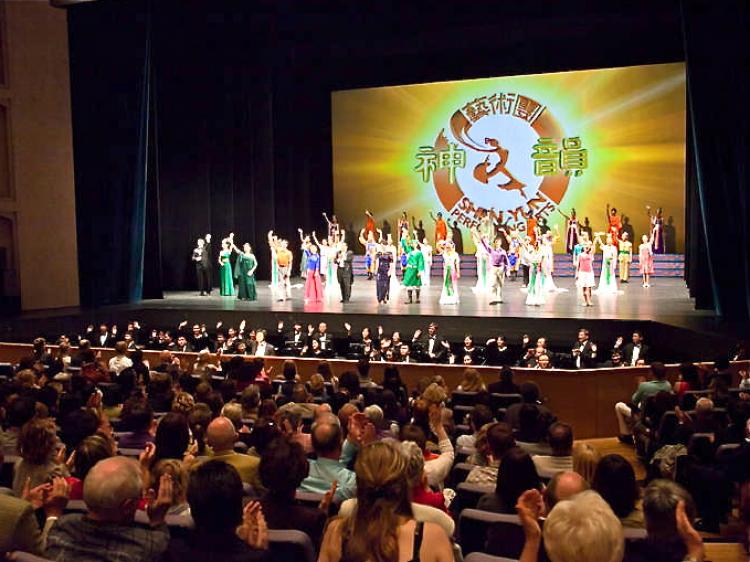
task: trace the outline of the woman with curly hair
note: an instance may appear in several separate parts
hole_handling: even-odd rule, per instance
[[[12,489],[15,495],[21,498],[24,487],[28,481],[30,489],[46,483],[56,476],[69,476],[68,470],[65,464],[64,446],[58,441],[54,421],[50,418],[34,418],[22,426],[18,440],[18,449],[21,459],[15,466]]]

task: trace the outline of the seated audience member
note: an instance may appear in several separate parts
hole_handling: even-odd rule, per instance
[[[524,404],[529,404],[537,406],[543,431],[546,431],[547,427],[556,420],[551,411],[540,402],[540,390],[538,385],[532,381],[525,381],[520,386],[520,393],[522,397],[522,402],[513,404],[507,408],[505,416],[505,421],[509,423],[514,430],[520,429],[520,413],[521,409]]]
[[[187,501],[188,471],[184,463],[175,459],[165,459],[157,462],[151,470],[149,476],[150,486],[158,496],[162,480],[162,475],[167,475],[171,478],[172,488],[172,494],[169,507],[166,514],[171,516],[186,515],[190,515],[190,507]]]
[[[163,519],[171,502],[172,484],[169,476],[164,476],[160,488],[160,493],[151,504],[148,513],[151,525],[150,529],[134,524],[134,517],[143,492],[142,473],[137,461],[123,457],[113,457],[99,462],[89,472],[84,482],[83,497],[88,509],[86,514],[77,513],[65,515],[58,519],[49,532],[46,553],[48,558],[61,562],[95,559],[104,562],[121,562],[125,560],[159,560],[169,544],[169,532]]]
[[[153,411],[146,400],[140,399],[132,399],[124,405],[121,419],[123,426],[130,431],[119,438],[118,444],[120,448],[140,449],[144,448],[147,443],[153,442],[156,429]]]
[[[551,451],[548,444],[544,440],[547,432],[544,426],[544,422],[541,418],[539,409],[536,405],[530,404],[523,404],[519,413],[519,428],[515,434],[517,445],[533,455],[549,455]]]
[[[635,528],[644,528],[643,512],[636,506],[640,495],[632,465],[619,454],[611,454],[603,457],[598,464],[594,477],[592,487],[610,506],[624,527]]]
[[[695,433],[712,433],[716,434],[723,430],[724,425],[714,409],[714,402],[709,398],[703,397],[698,399],[695,405],[695,414],[690,421],[692,428]]]
[[[195,405],[195,398],[187,392],[181,391],[174,396],[171,407],[171,412],[181,414],[188,417]],[[234,397],[234,390],[233,395]]]
[[[124,370],[133,366],[132,360],[127,355],[127,343],[124,341],[118,341],[115,345],[115,355],[108,361],[108,369],[116,375],[118,375]]]
[[[403,428],[400,436],[402,441],[413,441],[417,443],[425,455],[425,469],[428,485],[434,488],[441,488],[450,472],[454,459],[454,450],[441,419],[442,414],[440,409],[435,409],[430,414],[430,425],[438,440],[439,454],[432,454],[426,451],[426,437],[422,429],[414,425],[408,425]]]
[[[364,358],[357,361],[357,371],[359,376],[360,382],[360,387],[365,389],[374,388],[378,385],[371,379],[369,375],[370,367],[370,362],[368,358]]]
[[[346,467],[346,463],[342,461],[342,433],[338,418],[332,415],[325,415],[314,422],[311,433],[313,447],[318,459],[309,460],[309,473],[298,488],[302,491],[324,494],[330,489],[334,481],[338,482],[334,499],[341,501],[356,496],[356,481],[355,474]]]
[[[401,443],[401,451],[407,461],[407,471],[406,476],[411,492],[411,501],[414,503],[429,506],[438,509],[447,513],[447,509],[445,505],[445,499],[442,493],[430,490],[427,485],[427,479],[424,470],[424,455],[418,444],[413,441],[405,441]]]
[[[547,440],[551,451],[551,455],[537,455],[533,459],[540,477],[548,479],[553,477],[557,472],[573,470],[573,460],[572,456],[573,438],[573,434],[572,427],[568,424],[557,422],[549,427]]]
[[[153,462],[156,462],[162,459],[172,459],[183,460],[188,452],[190,441],[190,430],[186,417],[180,414],[168,413],[159,420],[156,431],[153,443],[155,447],[155,451]]]
[[[24,486],[28,484],[32,488],[46,483],[52,478],[58,476],[65,477],[69,475],[64,456],[65,451],[64,447],[59,449],[54,421],[50,418],[34,418],[22,427],[18,440],[18,453],[22,459],[14,466],[12,489],[15,495],[21,497]]]
[[[295,403],[290,403],[283,406],[279,409],[274,417],[283,435],[290,441],[298,443],[303,448],[305,455],[313,452],[311,435],[302,431],[303,427],[302,422],[301,410]]]
[[[35,515],[34,507],[28,501],[3,493],[0,497],[0,553],[12,552],[17,550],[37,555],[43,555],[42,536]]]
[[[588,443],[577,442],[573,444],[572,455],[573,471],[577,473],[583,477],[590,487],[593,482],[593,478],[598,464],[601,458],[599,451],[592,445]]]
[[[641,364],[648,364],[650,360],[649,357],[649,346],[645,344],[643,333],[637,330],[632,333],[632,341],[625,346],[623,351],[624,363],[630,366],[635,366]]]
[[[406,406],[408,402],[408,393],[405,385],[400,378],[400,374],[396,365],[387,365],[384,370],[383,387],[385,390],[389,390],[393,392],[399,404]]]
[[[323,500],[319,509],[295,504],[295,492],[309,472],[308,462],[304,452],[298,443],[290,442],[282,437],[277,437],[264,450],[260,463],[260,478],[266,491],[262,497],[261,504],[269,529],[291,529],[305,532],[317,547],[321,542],[326,521],[326,514],[332,495]]]
[[[376,404],[372,404],[364,409],[364,413],[375,428],[375,439],[394,438],[397,436],[391,433],[390,428],[385,419],[384,413],[382,408]]]
[[[661,392],[671,393],[672,389],[671,385],[666,378],[667,373],[666,368],[662,362],[653,362],[650,367],[654,380],[641,382],[631,398],[631,406],[619,401],[615,406],[615,411],[617,418],[621,441],[632,443],[631,431],[633,406],[641,410],[646,399]]]
[[[260,461],[258,457],[234,452],[234,445],[238,440],[238,433],[230,420],[225,417],[216,417],[207,427],[207,443],[213,452],[209,459],[222,461],[234,467],[243,482],[251,485],[255,491],[261,491],[262,487],[258,472]]]
[[[546,369],[550,369],[554,368],[549,354],[543,352],[537,359],[535,367],[537,369],[545,370]]]
[[[652,481],[646,488],[643,495],[643,510],[647,535],[645,539],[631,540],[626,543],[625,562],[681,562],[685,560],[702,560],[704,555],[702,539],[692,527],[696,511],[691,497],[683,488],[671,480],[658,479]]]
[[[226,463],[212,460],[199,465],[190,475],[187,491],[187,498],[196,528],[185,538],[177,538],[170,541],[167,562],[250,562],[270,560],[268,553],[268,533],[262,510],[257,502],[249,502],[243,511],[242,498],[242,481],[236,470]]]
[[[489,384],[487,389],[489,393],[510,394],[518,394],[520,391],[520,387],[513,382],[513,372],[511,368],[506,366],[501,369],[500,374],[500,380]]]
[[[154,412],[170,412],[174,395],[172,388],[172,380],[170,375],[166,373],[159,373],[157,372],[152,374],[148,387],[148,402]]]
[[[726,514],[731,511],[731,499],[734,485],[727,477],[725,467],[718,465],[715,461],[715,447],[710,437],[694,435],[690,442],[688,449],[688,461],[684,476],[684,484],[695,502],[700,520],[700,529],[707,532],[720,533],[720,522],[726,519]]]
[[[483,392],[487,390],[483,380],[479,372],[476,369],[468,368],[464,370],[462,379],[457,388],[458,391],[469,392]]]
[[[331,521],[326,531],[318,560],[322,562],[338,562],[344,560],[419,560],[423,562],[448,562],[454,559],[449,537],[440,526],[431,522],[417,521],[409,497],[409,486],[406,476],[406,460],[397,447],[386,441],[378,441],[365,446],[360,451],[355,464],[357,484],[357,505],[345,510],[342,505],[341,516]]]
[[[16,456],[18,453],[18,438],[22,427],[36,415],[36,405],[35,400],[29,397],[21,396],[17,396],[11,400],[9,404],[5,409],[4,430],[0,432],[0,454],[7,456]]]
[[[506,340],[504,336],[498,336],[495,338],[487,340],[485,352],[487,365],[498,366],[505,366],[510,365],[513,361],[511,349],[507,346]],[[517,392],[517,390],[510,392],[494,390],[490,390],[490,392],[511,393]]]
[[[469,448],[474,448],[475,446],[477,434],[481,428],[487,424],[491,423],[495,420],[489,407],[483,404],[476,404],[473,408],[469,417],[472,433],[469,435],[462,435],[457,438],[456,443],[456,447]]]
[[[73,500],[79,500],[83,499],[83,484],[87,475],[94,466],[101,460],[115,456],[115,447],[112,441],[99,434],[86,437],[75,450],[73,461],[73,473],[71,477],[66,478],[70,487],[69,498]]]
[[[229,419],[232,423],[237,431],[240,432],[247,431],[242,420],[242,409],[240,404],[235,402],[229,402],[222,407],[221,416]]]
[[[538,518],[541,511],[541,498],[538,490],[528,490],[520,499],[517,507],[526,539],[520,560],[524,562],[536,562],[543,537],[547,558],[552,562],[622,562],[624,552],[624,535],[622,527],[606,502],[594,491],[585,491],[568,499],[558,502],[548,515],[544,524],[544,533],[540,529]]]
[[[486,443],[482,443],[482,447],[483,451],[477,451],[484,453],[486,460],[486,466],[477,466],[472,469],[467,476],[466,482],[471,484],[485,485],[491,487],[497,485],[498,472],[502,459],[507,452],[516,445],[510,425],[504,422],[490,423],[486,429]]]
[[[544,491],[543,495],[545,506],[545,513],[549,513],[558,502],[569,499],[576,495],[590,488],[589,484],[580,474],[570,471],[562,471],[556,473],[550,480]]]
[[[530,489],[541,490],[542,484],[530,455],[519,447],[513,447],[503,456],[500,464],[495,491],[482,496],[477,505],[477,509],[499,513],[515,514],[515,506],[523,492]]]

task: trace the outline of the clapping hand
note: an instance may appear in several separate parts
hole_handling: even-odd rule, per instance
[[[307,326],[308,331],[308,335],[312,336],[314,332],[314,328],[312,324],[308,324],[308,328]]]
[[[345,329],[347,332],[351,332],[352,327],[350,323],[349,322],[345,322],[344,325]]]
[[[519,498],[515,507],[521,521],[522,526],[527,542],[532,541],[539,541],[541,536],[541,530],[538,522],[539,516],[542,510],[543,502],[541,493],[536,489],[531,489],[524,492]]]
[[[677,530],[686,547],[687,553],[689,558],[700,562],[704,560],[704,550],[702,538],[694,528],[687,517],[684,500],[680,500],[677,505],[675,512],[675,518]]]
[[[172,503],[173,493],[173,485],[172,476],[168,474],[163,474],[159,481],[159,491],[157,495],[153,489],[149,489],[147,496],[148,504],[147,511],[150,523],[153,527],[163,523],[167,512]]]
[[[318,506],[319,509],[325,513],[328,514],[330,506],[336,493],[338,481],[334,480],[331,485],[331,487],[327,490]]]
[[[252,548],[258,550],[264,550],[268,548],[268,530],[266,521],[262,511],[261,503],[255,501],[250,501],[245,507],[243,511],[243,522],[237,530],[237,534],[240,539],[244,541]]]

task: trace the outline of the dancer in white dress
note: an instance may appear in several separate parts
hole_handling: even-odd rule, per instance
[[[526,260],[529,265],[529,282],[526,290],[527,294],[526,301],[526,305],[535,306],[539,306],[545,304],[546,300],[546,292],[543,288],[543,277],[541,271],[544,259],[544,253],[538,248],[527,241],[524,248],[524,252]]]
[[[554,244],[559,238],[559,233],[556,233],[554,236],[548,232],[543,235],[539,238],[539,250],[543,255],[543,259],[541,271],[542,277],[542,287],[544,292],[561,292],[565,290],[557,287],[553,279],[554,269]]]
[[[447,241],[444,247],[442,255],[443,259],[443,279],[441,295],[439,301],[440,305],[451,304],[457,304],[459,301],[458,280],[460,277],[460,256],[455,250],[453,242]]]
[[[426,287],[430,286],[431,271],[433,259],[433,249],[426,237],[424,237],[423,241],[419,245],[421,251],[423,255],[425,267],[424,274],[422,277],[422,286]]]
[[[481,294],[485,294],[488,292],[489,284],[489,254],[485,247],[481,242],[479,236],[481,236],[481,230],[477,233],[472,232],[476,249],[475,253],[477,269],[477,281],[472,290],[476,293]]]
[[[607,233],[606,238],[606,243],[602,245],[602,266],[598,288],[595,293],[599,295],[614,295],[618,294],[618,288],[616,276],[616,272],[618,252],[617,246],[614,245],[613,238],[611,233]],[[596,237],[601,241],[599,232]]]

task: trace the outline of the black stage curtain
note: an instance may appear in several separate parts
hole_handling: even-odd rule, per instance
[[[261,279],[268,274],[267,231],[272,228],[293,241],[297,228],[323,228],[320,212],[332,210],[330,92],[336,89],[678,61],[684,58],[679,1],[619,3],[551,2],[544,7],[483,2],[448,10],[437,4],[400,3],[397,10],[385,4],[322,2],[314,4],[284,0],[249,2],[230,0],[101,0],[69,8],[76,188],[82,303],[92,305],[137,300],[140,286],[145,297],[196,286],[189,254],[197,237],[211,231],[215,257],[221,237],[233,230],[237,242],[249,241],[255,246]],[[361,223],[361,217],[342,217],[344,223]]]
[[[718,315],[728,319],[750,320],[750,210],[749,206],[750,170],[747,159],[750,152],[750,119],[742,104],[750,97],[750,5],[744,0],[729,0],[718,2],[707,0],[685,0],[682,7],[688,80],[688,105],[690,129],[690,143],[688,173],[688,231],[690,235],[687,241],[688,283],[699,307],[712,307]]]

